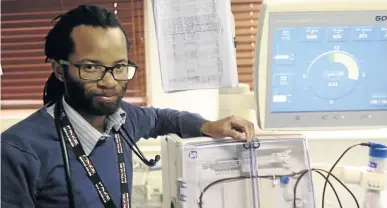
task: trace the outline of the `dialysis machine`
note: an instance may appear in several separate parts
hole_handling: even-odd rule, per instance
[[[190,208],[260,208],[264,207],[277,208],[291,208],[295,202],[297,207],[314,207],[314,195],[311,174],[306,170],[310,168],[306,142],[301,135],[292,135],[258,136],[259,142],[247,143],[230,140],[215,141],[209,138],[182,139],[176,135],[169,135],[162,142],[162,156],[167,162],[162,164],[163,182],[163,207]],[[297,183],[297,191],[295,201],[293,195],[293,189]],[[297,182],[302,174],[301,180]]]
[[[175,135],[169,135],[162,140],[163,207],[196,208],[316,208],[314,189],[310,172],[304,172],[310,168],[307,140],[301,133],[286,133],[310,130],[332,130],[376,128],[387,126],[387,86],[385,81],[387,74],[387,2],[381,0],[264,0],[261,7],[257,37],[254,79],[255,83],[254,95],[246,93],[250,98],[245,100],[255,100],[256,123],[262,131],[256,141],[248,144],[230,139],[192,138],[183,139]],[[229,104],[223,99],[220,104],[222,112],[241,112],[248,109],[227,109],[239,107],[237,103]],[[370,167],[375,166],[375,162],[370,162]],[[244,103],[239,106],[251,106]],[[387,178],[387,173],[380,179]],[[228,100],[234,102],[239,99]]]

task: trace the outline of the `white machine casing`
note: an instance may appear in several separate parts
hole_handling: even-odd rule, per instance
[[[265,131],[275,131],[279,130],[283,131],[334,130],[343,130],[377,128],[381,128],[387,126],[387,111],[382,111],[378,110],[372,111],[312,112],[302,112],[272,113],[270,108],[271,98],[271,92],[272,72],[269,60],[272,58],[270,46],[271,44],[270,39],[274,37],[268,33],[275,27],[271,24],[281,19],[283,21],[291,21],[285,17],[279,16],[283,14],[295,18],[299,15],[311,14],[303,21],[298,21],[293,24],[299,26],[302,22],[306,22],[313,27],[319,27],[322,21],[330,21],[328,14],[334,13],[342,15],[334,20],[331,25],[335,25],[339,22],[357,16],[349,12],[357,12],[356,14],[362,14],[363,22],[367,20],[371,24],[378,26],[387,25],[387,21],[375,21],[375,16],[387,14],[387,1],[383,0],[264,0],[261,7],[259,20],[258,31],[256,39],[256,49],[254,69],[254,85],[255,102],[257,105],[257,121],[260,128]],[[356,25],[359,23],[354,20],[351,24]],[[273,20],[274,15],[277,19]]]
[[[200,208],[199,199],[202,192],[202,208],[293,208],[293,190],[295,182],[299,175],[290,178],[288,186],[279,183],[280,178],[274,175],[286,175],[310,169],[310,164],[306,141],[302,135],[267,135],[258,137],[258,142],[253,142],[249,148],[249,143],[227,139],[214,139],[206,137],[180,139],[177,135],[171,134],[161,141],[163,163],[162,167],[163,187],[163,208]],[[315,208],[314,192],[311,173],[307,173],[300,181],[297,190],[297,204],[302,203],[296,207]],[[208,185],[218,180],[223,181],[205,189]]]
[[[255,123],[256,118],[255,107],[254,92],[250,91],[250,88],[248,84],[238,83],[238,86],[234,88],[220,88],[218,91],[218,104],[219,102],[218,111],[218,119],[222,119],[231,116],[238,116],[251,122]]]

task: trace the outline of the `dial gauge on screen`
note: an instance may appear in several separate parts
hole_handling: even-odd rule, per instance
[[[351,54],[341,51],[330,51],[320,55],[313,60],[309,66],[305,75],[304,78],[307,79],[308,84],[308,88],[306,90],[310,91],[320,98],[326,100],[335,100],[343,97],[347,95],[353,91],[359,79],[359,66],[356,61]]]

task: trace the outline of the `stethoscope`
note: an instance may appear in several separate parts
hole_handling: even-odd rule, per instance
[[[60,99],[56,104],[54,109],[55,123],[56,129],[60,139],[60,141],[62,156],[64,163],[66,182],[68,192],[68,196],[70,203],[71,208],[75,208],[75,202],[73,186],[71,176],[69,160],[68,154],[66,146],[66,142],[63,135],[61,130],[60,117],[60,109],[59,107],[63,108],[62,99]],[[147,166],[151,167],[155,166],[160,159],[160,155],[156,155],[154,159],[149,160],[145,157],[136,144],[129,135],[125,127],[121,127],[120,131],[123,135],[124,132],[126,136],[122,135],[124,140],[141,161],[145,163]],[[130,142],[129,142],[127,138],[129,138]]]

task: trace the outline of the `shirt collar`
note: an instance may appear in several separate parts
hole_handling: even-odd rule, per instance
[[[110,137],[110,133],[113,128],[117,131],[119,130],[121,126],[125,123],[126,114],[122,108],[120,108],[114,113],[108,116],[105,120],[105,132],[101,133],[87,122],[81,115],[66,102],[64,98],[62,100],[64,109],[76,133],[84,151],[86,155],[89,155],[95,147],[99,140],[102,140]],[[49,107],[48,106],[47,110],[54,118],[54,109],[55,105],[53,105]]]

